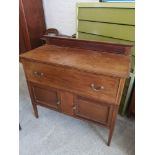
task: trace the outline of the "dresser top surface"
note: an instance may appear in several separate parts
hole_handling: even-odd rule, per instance
[[[86,50],[68,47],[62,47],[54,45],[45,45],[20,55],[21,60],[24,59],[50,64],[63,66],[85,71],[90,72],[97,74],[102,74],[111,76],[124,77],[128,77],[130,68],[130,60],[129,56],[122,55],[120,54],[116,54],[103,52],[99,52],[90,50]]]

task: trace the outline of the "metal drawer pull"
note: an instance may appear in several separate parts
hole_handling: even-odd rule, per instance
[[[59,101],[57,101],[57,105],[60,105],[61,102]]]
[[[42,73],[38,72],[35,71],[34,74],[36,77],[40,77],[44,76],[44,73],[40,72]]]
[[[92,83],[91,86],[91,88],[95,91],[100,91],[104,89],[104,86],[94,86],[96,85]]]
[[[73,110],[76,110],[76,106],[75,107],[74,105]]]

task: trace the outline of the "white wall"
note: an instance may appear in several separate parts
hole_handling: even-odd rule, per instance
[[[76,2],[97,2],[100,0],[43,0],[44,10],[45,17],[46,23],[46,27],[49,28],[57,28],[61,34],[71,35],[75,33],[76,31]]]

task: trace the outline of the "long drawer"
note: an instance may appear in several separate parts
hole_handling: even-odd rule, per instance
[[[131,9],[127,8],[108,8],[100,7],[94,8],[88,7],[80,8],[79,6],[78,13],[78,19],[83,20],[95,21],[102,22],[117,23],[131,25],[135,25],[135,11],[132,7]]]
[[[69,68],[65,68],[58,66],[51,65],[35,62],[36,63],[29,61],[24,61],[24,66],[27,77],[28,80],[34,82],[38,82],[36,83],[47,85],[55,88],[62,89],[75,93],[93,98],[100,100],[107,101],[113,103],[115,103],[116,98],[119,85],[120,79],[118,78],[94,74],[76,70],[74,69]]]
[[[107,23],[101,23],[97,22],[85,21],[79,20],[78,23],[78,32],[83,32],[92,34],[101,35],[108,37],[116,38],[130,41],[134,41],[135,40],[134,35],[135,27],[130,25],[111,24]]]

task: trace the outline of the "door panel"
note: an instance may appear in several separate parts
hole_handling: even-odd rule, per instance
[[[75,116],[87,119],[101,124],[107,124],[107,126],[110,120],[111,116],[111,114],[112,110],[111,105],[98,102],[94,101],[81,97],[76,97],[74,101],[75,105],[76,106],[72,109],[76,109],[75,110],[74,112]]]
[[[36,85],[35,84],[31,85],[34,101],[36,102],[36,103],[41,105],[51,107],[49,108],[59,109],[60,101],[60,97],[58,91],[54,90],[51,88],[47,88],[43,86],[39,85]]]

